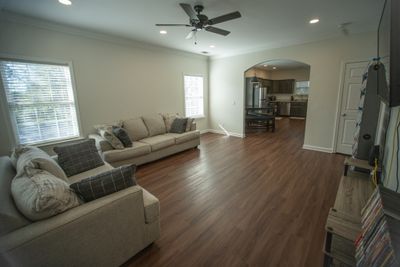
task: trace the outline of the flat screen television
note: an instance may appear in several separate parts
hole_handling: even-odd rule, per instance
[[[385,103],[390,107],[399,106],[400,104],[400,18],[399,14],[400,10],[400,0],[385,0],[384,6],[379,24],[378,33],[378,56],[386,71],[386,79],[378,79],[378,94]]]

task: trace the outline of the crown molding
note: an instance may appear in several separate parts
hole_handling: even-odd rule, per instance
[[[74,26],[66,25],[34,17],[27,16],[2,9],[0,9],[0,22],[6,22],[25,25],[38,28],[85,38],[92,39],[124,46],[126,46],[153,51],[161,51],[167,53],[201,59],[208,60],[209,56],[189,52],[149,43],[143,42],[128,38],[126,38],[108,33],[99,32],[90,29],[80,28]]]

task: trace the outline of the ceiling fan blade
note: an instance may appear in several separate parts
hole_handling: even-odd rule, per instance
[[[206,27],[205,26],[205,30],[211,32],[225,36],[226,36],[231,33],[229,31],[214,27],[210,26]]]
[[[194,30],[190,31],[189,34],[184,38],[188,40],[193,38],[195,34],[196,31]]]
[[[191,27],[191,25],[185,24],[155,24],[155,26],[180,26]]]
[[[241,16],[240,12],[236,11],[236,12],[229,13],[221,16],[216,17],[212,19],[208,20],[208,24],[211,25],[213,25],[227,21],[235,19],[242,17]]]
[[[179,4],[186,13],[190,18],[192,20],[197,20],[198,18],[195,12],[191,6],[190,4],[182,3]]]

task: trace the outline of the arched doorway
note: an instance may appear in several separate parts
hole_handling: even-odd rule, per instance
[[[245,81],[244,129],[246,135],[253,132],[263,132],[267,131],[272,132],[279,130],[279,126],[290,127],[290,125],[302,125],[304,131],[305,120],[307,114],[308,96],[310,85],[310,65],[305,63],[286,59],[278,59],[264,61],[244,71]]]

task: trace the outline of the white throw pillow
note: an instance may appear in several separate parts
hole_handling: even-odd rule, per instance
[[[42,171],[30,177],[25,176],[14,178],[11,185],[11,192],[16,205],[20,212],[33,221],[35,221],[51,217],[79,205],[80,203],[77,196],[65,181],[56,177],[46,171]]]
[[[99,135],[105,139],[114,149],[124,149],[124,145],[123,144],[114,134],[111,127],[109,128],[99,130]]]
[[[67,176],[62,169],[55,160],[50,157],[47,153],[40,149],[36,147],[30,146],[20,146],[15,149],[13,154],[16,159],[16,169],[17,173],[16,177],[20,177],[24,175],[31,176],[43,170],[48,172],[55,176],[68,182]]]

